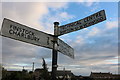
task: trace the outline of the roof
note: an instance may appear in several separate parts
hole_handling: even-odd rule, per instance
[[[104,73],[98,72],[100,73],[94,73],[92,71],[90,77],[112,77],[112,74],[110,73]]]
[[[42,68],[38,68],[34,70],[36,71],[34,72],[39,71],[44,71],[44,69]]]
[[[12,73],[16,72],[21,73],[23,71],[8,71],[6,72]]]
[[[67,76],[65,75],[73,76],[73,73],[71,71],[67,70],[58,70],[57,72],[57,76]]]
[[[21,71],[7,71],[8,75],[11,75],[13,73],[14,74],[18,73],[21,74],[23,72]]]
[[[112,74],[113,78],[120,78],[120,74],[113,74],[113,76]]]

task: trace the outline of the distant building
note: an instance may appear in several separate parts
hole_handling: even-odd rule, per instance
[[[79,75],[81,76],[75,76],[75,79],[72,80],[93,80],[88,76],[83,76]]]
[[[113,80],[120,80],[120,74],[112,74],[112,76]]]
[[[113,78],[111,73],[110,72],[108,73],[104,73],[98,72],[100,73],[95,72],[91,72],[90,77],[92,80],[112,80],[112,78]]]
[[[41,76],[42,74],[44,70],[45,69],[39,68],[38,68],[36,69],[35,70],[33,74],[35,79],[33,80],[40,80],[41,78],[40,74]]]
[[[7,74],[8,76],[14,73],[18,73],[21,74],[23,72],[19,71],[7,71]]]
[[[68,78],[66,79],[71,80],[71,78],[75,75],[69,70],[58,70],[56,76],[56,78]]]

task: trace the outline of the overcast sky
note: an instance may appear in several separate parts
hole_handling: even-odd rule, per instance
[[[71,70],[74,74],[79,75],[90,75],[91,72],[105,72],[118,73],[118,3],[116,2],[91,2],[96,0],[88,0],[89,2],[84,2],[84,0],[80,0],[83,2],[13,2],[4,2],[0,3],[2,6],[2,16],[1,20],[3,20],[3,18],[7,18],[35,29],[51,34],[53,34],[54,30],[53,26],[53,22],[58,21],[61,25],[76,21],[86,17],[99,11],[104,9],[106,13],[107,20],[94,25],[84,29],[74,32],[63,35],[59,37],[61,39],[74,48],[74,51],[75,59],[72,59],[60,53],[59,52],[58,59],[58,69],[62,71],[65,66],[66,70]],[[52,50],[50,49],[22,42],[7,38],[3,37],[2,38],[2,64],[6,69],[11,70],[21,70],[24,65],[26,70],[32,70],[32,62],[35,62],[35,68],[41,68],[42,66],[42,58],[45,58],[47,64],[50,71],[51,71],[52,57]]]

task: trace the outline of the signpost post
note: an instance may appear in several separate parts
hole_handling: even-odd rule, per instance
[[[56,80],[56,74],[58,65],[57,64],[57,58],[58,54],[57,50],[58,46],[58,39],[57,32],[59,23],[58,22],[54,22],[54,36],[55,36],[53,41],[53,45],[52,56],[52,80]]]

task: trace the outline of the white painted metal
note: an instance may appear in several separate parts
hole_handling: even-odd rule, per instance
[[[65,55],[66,55],[74,59],[74,49],[67,44],[63,41],[59,39],[58,40],[58,51],[64,54]]]
[[[1,31],[2,31],[1,35],[7,37],[17,40],[25,42],[36,45],[48,48],[53,49],[53,45],[52,40],[53,40],[53,36],[40,31],[34,29],[18,23],[5,18],[3,21],[2,27]]]
[[[105,11],[103,10],[100,11],[92,15],[80,20],[70,23],[65,25],[59,26],[58,31],[58,36],[69,33],[75,31],[85,28],[98,23],[103,21],[107,19],[106,18]]]

